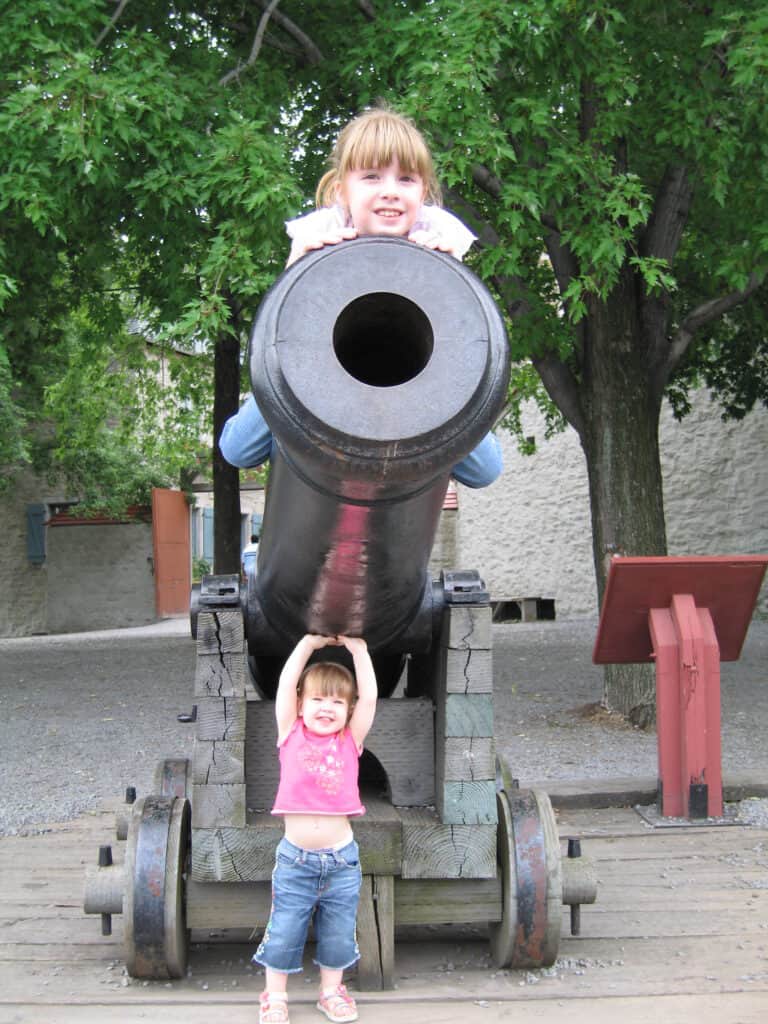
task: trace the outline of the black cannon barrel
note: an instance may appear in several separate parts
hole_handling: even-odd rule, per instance
[[[400,239],[366,238],[323,249],[300,260],[281,276],[262,302],[251,337],[250,374],[255,397],[276,439],[255,577],[248,583],[247,626],[250,653],[278,651],[282,639],[292,642],[304,632],[364,635],[372,650],[413,649],[415,619],[428,618],[431,596],[428,562],[451,469],[475,447],[492,426],[505,400],[509,373],[508,347],[503,323],[489,292],[473,273],[453,258]]]

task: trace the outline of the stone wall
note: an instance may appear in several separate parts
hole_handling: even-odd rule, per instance
[[[59,525],[48,528],[48,569],[47,630],[56,633],[145,625],[156,621],[153,563],[152,523],[132,521],[127,523]]]
[[[433,559],[433,568],[479,569],[495,600],[542,598],[554,601],[556,618],[565,619],[595,615],[596,603],[586,471],[582,450],[572,429],[548,442],[543,439],[543,421],[531,406],[524,417],[526,433],[536,436],[540,448],[534,457],[521,457],[509,435],[499,433],[505,455],[505,473],[494,486],[476,492],[459,485],[459,511],[444,511]],[[81,614],[93,596],[100,627],[154,621],[151,530],[147,524],[54,527],[47,530],[48,556],[43,565],[31,565],[27,557],[26,504],[60,502],[62,495],[30,474],[22,474],[13,493],[0,499],[0,637],[86,628]],[[669,554],[768,554],[768,410],[758,409],[740,423],[722,423],[717,407],[703,392],[695,398],[693,412],[678,424],[665,409],[660,427]],[[262,491],[241,498],[244,513],[263,509]],[[763,586],[759,613],[768,615],[768,584]],[[77,583],[62,570],[64,565],[82,567]],[[197,495],[198,504],[205,505],[211,496]]]
[[[538,451],[531,457],[521,456],[509,434],[499,431],[505,459],[504,476],[491,487],[477,492],[459,485],[459,568],[478,568],[496,601],[543,597],[554,600],[556,617],[563,619],[595,615],[597,606],[586,467],[579,441],[573,429],[545,442],[543,419],[532,404],[524,414],[525,434],[536,436]],[[739,423],[722,423],[718,407],[705,391],[696,394],[691,414],[678,424],[666,406],[661,417],[660,438],[669,554],[676,555],[768,554],[768,410],[760,407]],[[759,604],[760,614],[768,614],[768,588],[764,585]]]
[[[61,497],[30,473],[20,473],[15,476],[13,489],[0,497],[0,583],[0,636],[30,635],[47,631],[48,564],[31,565],[27,557],[27,527],[26,508],[28,504],[53,501]]]
[[[154,591],[152,525],[142,522],[53,525],[45,528],[46,554],[42,564],[31,563],[27,551],[27,505],[57,505],[67,502],[63,492],[27,471],[17,473],[13,489],[0,498],[0,636],[19,636],[143,625],[157,620]],[[245,487],[240,497],[243,517],[263,511],[264,488]],[[204,492],[195,497],[198,507],[212,507],[212,493]],[[244,519],[243,531],[245,536],[247,524]]]
[[[62,491],[30,472],[17,473],[13,489],[0,498],[0,636],[19,636],[143,624],[155,621],[155,608],[151,524],[135,522],[115,525],[49,526],[45,528],[45,559],[41,565],[29,562],[27,545],[27,506],[31,504],[57,505],[65,500]]]

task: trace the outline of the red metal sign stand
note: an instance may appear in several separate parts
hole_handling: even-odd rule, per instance
[[[696,557],[617,557],[612,560],[593,655],[595,664],[655,662],[660,809],[662,816],[697,818],[722,816],[722,792],[720,706],[720,662],[738,660],[768,563],[768,556],[704,556]]]

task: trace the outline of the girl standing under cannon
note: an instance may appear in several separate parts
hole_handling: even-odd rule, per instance
[[[364,236],[399,237],[461,259],[476,238],[460,220],[440,206],[441,198],[432,158],[423,136],[408,119],[388,109],[371,108],[348,123],[339,136],[330,161],[331,166],[317,186],[316,199],[318,209],[285,224],[292,242],[287,267],[309,251]],[[219,442],[221,452],[229,463],[244,469],[263,464],[271,455],[273,438],[252,394],[225,424]],[[472,489],[487,486],[500,475],[502,468],[500,445],[491,432],[452,470],[452,477]]]
[[[361,877],[358,848],[348,819],[364,813],[358,789],[358,761],[376,712],[377,682],[366,643],[362,638],[304,635],[287,660],[280,677],[275,702],[281,777],[272,813],[284,815],[285,833],[277,847],[272,882],[272,910],[263,938],[253,959],[265,967],[265,987],[260,997],[260,1024],[288,1024],[287,975],[301,971],[308,926],[314,912],[317,963],[320,969],[320,995],[316,1006],[331,1021],[340,1023],[357,1020],[357,1006],[342,983],[343,970],[359,960],[355,929]],[[343,645],[352,655],[355,674],[336,662],[307,663],[314,652],[328,645]]]

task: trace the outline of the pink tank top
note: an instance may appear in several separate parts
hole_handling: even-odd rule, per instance
[[[272,813],[276,814],[299,813],[356,816],[366,813],[361,802],[358,785],[359,752],[348,727],[329,737],[316,735],[307,729],[299,717],[279,748],[280,782]]]

